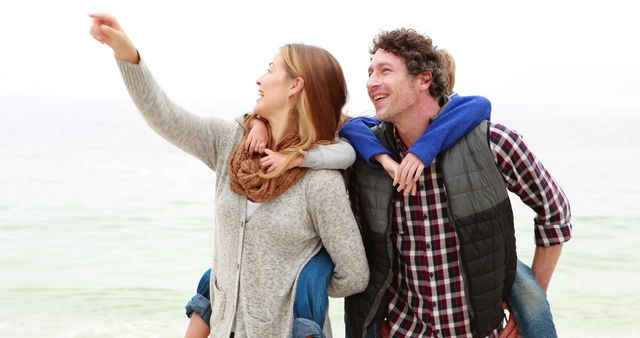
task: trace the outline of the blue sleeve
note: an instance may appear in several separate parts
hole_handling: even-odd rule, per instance
[[[425,165],[429,165],[439,153],[448,149],[462,137],[468,133],[483,120],[490,119],[491,108],[491,104],[489,100],[480,96],[464,96],[454,95],[445,106],[437,118],[433,119],[431,123],[424,133],[408,151],[420,158]]]
[[[349,141],[354,148],[358,157],[366,161],[370,166],[379,167],[379,164],[372,157],[378,154],[387,154],[391,156],[391,152],[383,146],[373,133],[370,128],[380,124],[382,122],[373,117],[355,117],[346,122],[339,132],[339,136]]]

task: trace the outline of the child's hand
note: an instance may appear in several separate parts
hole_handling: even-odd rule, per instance
[[[399,192],[403,190],[405,191],[405,195],[408,193],[415,196],[417,188],[417,182],[425,167],[422,161],[415,155],[409,152],[403,159],[397,170],[396,176],[394,179],[394,186],[399,183],[398,190]]]
[[[286,160],[288,156],[279,152],[276,152],[269,149],[264,149],[265,156],[260,160],[261,168],[268,173],[276,169],[282,165]],[[289,164],[287,167],[287,170],[300,166],[303,163],[304,159],[302,155],[297,155]]]
[[[415,195],[417,188],[416,183],[421,174],[424,167],[421,160],[409,152],[400,164],[399,164],[387,154],[379,154],[374,156],[374,158],[384,169],[393,180],[393,186],[398,186],[396,191],[400,192],[404,191],[405,195],[410,194]]]
[[[254,153],[259,154],[263,154],[267,144],[269,138],[269,134],[268,127],[266,123],[260,120],[254,118],[251,122],[249,126],[250,130],[248,134],[246,144],[245,142],[244,151],[249,154],[247,155],[251,158]]]

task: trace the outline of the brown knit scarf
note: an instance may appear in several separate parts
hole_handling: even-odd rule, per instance
[[[241,195],[245,195],[251,200],[255,202],[263,202],[272,198],[284,192],[301,178],[303,177],[307,170],[307,168],[296,167],[288,170],[281,175],[277,177],[269,179],[262,178],[257,174],[261,171],[260,162],[260,158],[254,155],[253,159],[249,159],[247,154],[244,151],[244,146],[247,138],[246,134],[236,148],[229,163],[229,172],[231,187],[234,192]],[[285,136],[276,146],[274,150],[277,151],[285,149],[299,141],[299,137],[295,134],[291,133]]]

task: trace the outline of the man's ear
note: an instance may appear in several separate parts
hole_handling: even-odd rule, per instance
[[[291,83],[288,95],[291,96],[300,92],[301,92],[304,86],[304,79],[301,77],[296,77]]]
[[[427,71],[422,73],[417,76],[417,84],[421,90],[428,90],[432,82],[432,73],[431,71]]]

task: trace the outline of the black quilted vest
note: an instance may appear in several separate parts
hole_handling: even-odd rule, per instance
[[[516,253],[512,211],[505,183],[495,163],[493,155],[489,147],[488,122],[484,121],[448,150],[440,155],[438,160],[444,176],[450,218],[456,229],[460,250],[460,260],[474,337],[483,337],[500,325],[503,315],[501,305],[508,295],[515,276],[516,264]],[[390,238],[393,197],[392,181],[384,170],[370,167],[362,160],[358,160],[349,172],[349,185],[352,207],[359,224],[370,268],[370,281],[365,291],[345,299],[345,314],[346,326],[353,338],[364,337],[367,327],[375,321],[381,320],[386,312],[384,297],[391,281],[394,252]],[[393,132],[393,125],[386,123],[372,129],[384,146],[395,154],[399,154]]]

